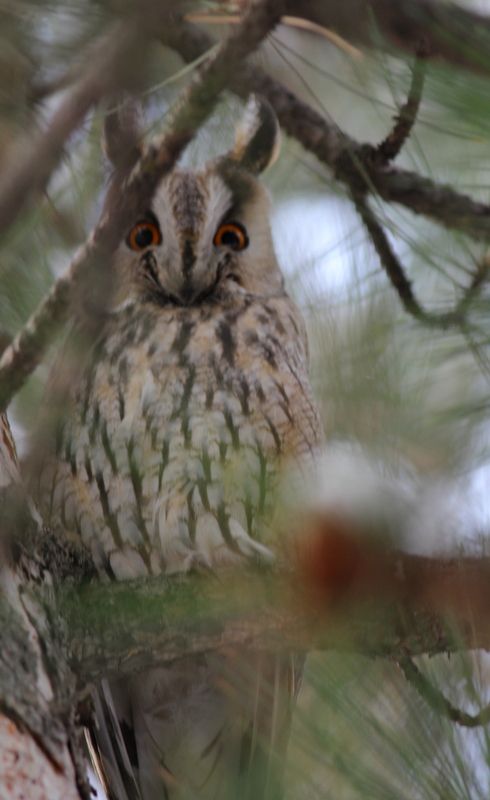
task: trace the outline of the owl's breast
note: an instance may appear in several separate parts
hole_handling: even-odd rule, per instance
[[[287,297],[272,298],[266,302],[245,296],[224,307],[162,308],[141,305],[127,308],[114,318],[94,361],[77,390],[72,421],[64,427],[64,441],[58,451],[58,469],[53,493],[55,510],[75,527],[105,569],[120,578],[150,572],[181,570],[202,559],[207,564],[233,563],[246,557],[269,558],[267,519],[273,505],[277,471],[291,459],[301,462],[312,458],[321,441],[321,427],[307,376],[307,360],[299,313]]]

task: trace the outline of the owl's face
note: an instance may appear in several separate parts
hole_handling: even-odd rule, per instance
[[[193,306],[223,298],[232,293],[244,292],[264,296],[277,294],[283,291],[283,280],[274,253],[269,222],[269,202],[264,186],[250,173],[225,157],[207,165],[203,171],[176,170],[161,183],[150,208],[131,228],[115,256],[119,289],[117,303],[136,296],[163,305]]]
[[[229,153],[210,162],[199,172],[177,169],[162,181],[149,209],[135,222],[115,254],[116,287],[113,300],[116,307],[136,299],[164,306],[193,306],[225,300],[228,295],[247,293],[265,297],[283,294],[283,279],[276,260],[269,223],[269,203],[266,191],[256,177],[274,161],[279,149],[279,126],[273,110],[264,99],[252,95],[237,129],[235,146]],[[111,158],[111,137],[106,140],[106,151],[117,169],[117,158]]]

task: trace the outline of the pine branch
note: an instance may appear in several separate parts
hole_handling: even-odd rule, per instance
[[[300,574],[261,573],[254,571],[220,574],[219,578],[194,575],[180,575],[106,585],[87,585],[75,592],[72,586],[60,589],[54,616],[61,618],[63,627],[68,633],[69,662],[82,683],[108,675],[129,675],[149,667],[222,647],[253,645],[254,649],[289,649],[306,651],[330,649],[355,651],[370,656],[400,660],[425,653],[434,654],[468,648],[490,648],[490,634],[487,623],[490,606],[490,558],[441,560],[399,554],[388,556],[377,552],[365,557],[365,570],[344,591],[332,598],[328,587],[312,587],[312,581]]]
[[[279,21],[286,0],[264,0],[253,5],[240,24],[202,66],[175,106],[163,133],[150,143],[130,175],[124,190],[111,205],[64,275],[54,285],[38,309],[5,352],[0,362],[0,409],[5,409],[12,398],[41,360],[48,344],[61,324],[67,319],[73,303],[80,300],[84,282],[99,284],[99,304],[95,298],[95,305],[102,306],[107,282],[102,283],[107,274],[112,254],[132,222],[148,207],[158,184],[173,168],[178,158],[215,105],[222,89],[226,87],[242,60],[257,47],[260,42]]]
[[[415,62],[412,69],[412,78],[407,100],[395,119],[395,125],[388,135],[377,147],[374,159],[379,159],[380,164],[387,164],[398,156],[411,132],[417,117],[422,97],[426,67],[426,60],[428,53],[427,44],[424,42],[419,45]]]
[[[392,285],[395,289],[407,313],[429,328],[437,328],[445,330],[451,327],[462,327],[465,323],[466,315],[473,301],[481,289],[487,273],[483,268],[477,270],[470,285],[463,293],[460,299],[452,309],[441,313],[431,313],[424,308],[415,295],[411,283],[406,274],[401,262],[396,255],[384,230],[366,200],[365,193],[354,188],[351,194],[356,210],[361,218],[372,242],[381,263]]]
[[[274,109],[284,131],[298,141],[305,149],[313,154],[343,181],[342,173],[338,165],[346,162],[359,164],[365,174],[367,191],[378,194],[382,200],[403,205],[416,214],[420,214],[449,229],[458,230],[480,241],[488,241],[490,237],[490,205],[484,204],[454,190],[451,186],[440,184],[410,171],[376,163],[375,148],[357,142],[326,120],[317,112],[257,66],[246,64],[239,69],[229,85],[238,96],[245,98],[251,92],[257,92],[266,97]],[[162,42],[176,50],[186,62],[192,62],[216,44],[209,35],[190,23],[179,23],[168,27],[162,35]]]
[[[477,715],[471,715],[456,707],[444,696],[442,692],[427,679],[420,671],[412,660],[404,658],[398,661],[399,665],[407,679],[424,699],[431,708],[451,721],[464,727],[473,728],[488,724],[490,721],[490,705],[485,707]]]
[[[356,45],[379,48],[382,44],[381,37],[392,47],[400,48],[413,55],[421,39],[425,40],[432,57],[475,72],[488,75],[490,71],[490,20],[488,16],[481,15],[451,3],[434,0],[339,0],[290,0],[288,12],[330,29]]]

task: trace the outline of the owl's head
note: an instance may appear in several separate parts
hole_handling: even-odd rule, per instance
[[[176,169],[162,181],[149,208],[133,225],[116,253],[115,264],[118,280],[117,305],[134,296],[161,305],[193,306],[220,300],[234,293],[250,293],[262,296],[276,295],[283,292],[283,280],[274,252],[269,221],[269,202],[267,194],[257,177],[276,157],[279,147],[279,127],[274,113],[266,101],[252,96],[237,131],[235,146],[232,151],[207,163],[201,171]]]

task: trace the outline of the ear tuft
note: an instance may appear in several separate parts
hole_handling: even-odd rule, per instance
[[[244,114],[237,128],[235,146],[230,155],[231,159],[245,169],[255,174],[261,173],[275,161],[279,153],[280,147],[280,130],[276,115],[268,102],[262,97],[255,95],[250,95]]]
[[[132,168],[141,154],[141,109],[134,97],[127,97],[117,96],[108,106],[104,120],[102,144],[105,154],[117,170],[128,170]]]

